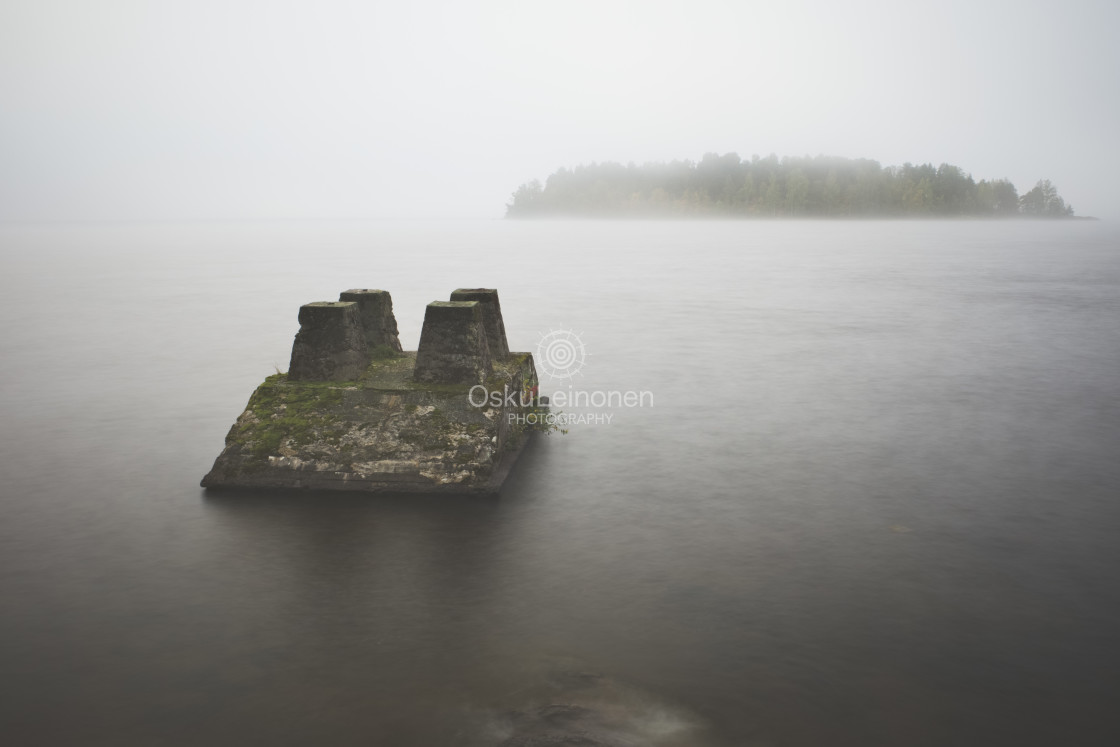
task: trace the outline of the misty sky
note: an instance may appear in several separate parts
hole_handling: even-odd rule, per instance
[[[636,2],[422,1],[407,3],[261,0],[4,0],[0,5],[0,220],[499,217],[516,186],[562,167],[597,161],[698,160],[705,152],[870,157],[884,164],[951,162],[980,178],[1010,178],[1022,193],[1047,176],[1081,215],[1120,216],[1120,43],[1120,3],[1108,0],[881,2],[812,0]]]

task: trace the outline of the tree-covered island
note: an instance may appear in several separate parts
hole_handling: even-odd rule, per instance
[[[506,217],[570,216],[587,217],[774,217],[795,218],[898,217],[1073,217],[1073,208],[1065,203],[1049,180],[1041,180],[1021,197],[1013,184],[1005,179],[976,181],[961,168],[946,163],[936,168],[930,164],[882,167],[876,160],[829,157],[759,157],[743,160],[735,152],[722,155],[708,153],[699,162],[683,161],[637,165],[608,162],[557,170],[542,184],[538,179],[519,186],[507,207]]]

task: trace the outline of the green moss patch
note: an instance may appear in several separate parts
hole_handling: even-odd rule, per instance
[[[288,382],[285,374],[277,374],[266,379],[252,395],[247,406],[247,413],[229,435],[231,442],[247,448],[252,457],[263,458],[278,454],[281,446],[288,442],[295,448],[321,439],[338,438],[344,430],[341,426],[339,409],[343,402],[346,385],[335,382]]]

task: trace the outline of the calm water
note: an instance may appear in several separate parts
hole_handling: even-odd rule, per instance
[[[1105,223],[428,223],[0,226],[0,732],[8,745],[241,744],[532,745],[533,719],[564,721],[545,705],[578,706],[603,743],[658,745],[1114,745],[1120,718],[1120,232]],[[498,500],[204,494],[197,486],[256,384],[287,363],[299,305],[357,286],[391,290],[405,348],[415,349],[425,304],[463,286],[499,287],[512,349],[533,350],[542,332],[576,330],[590,353],[575,388],[653,391],[654,407],[615,410],[612,422],[538,440]]]

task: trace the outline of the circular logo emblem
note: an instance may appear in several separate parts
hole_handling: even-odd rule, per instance
[[[554,330],[542,336],[537,347],[537,364],[543,372],[551,378],[570,378],[580,371],[586,360],[587,353],[580,337],[570,330]]]

